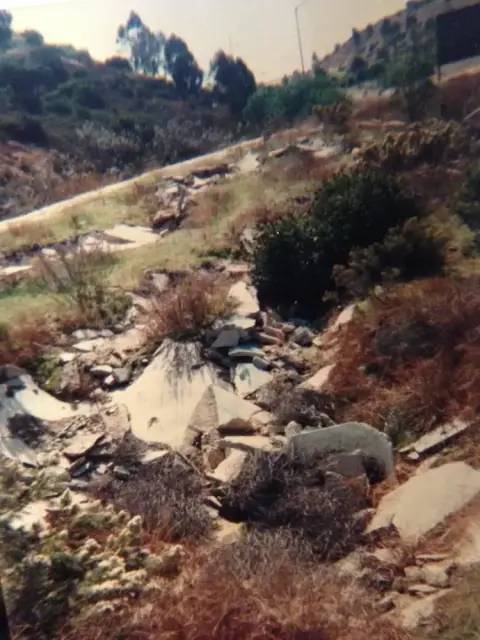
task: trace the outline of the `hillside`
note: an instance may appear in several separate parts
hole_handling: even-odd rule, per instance
[[[420,27],[424,27],[430,24],[432,19],[445,12],[477,4],[479,0],[411,0],[406,3],[405,9],[389,16],[383,16],[376,24],[369,24],[365,29],[353,30],[352,37],[346,42],[336,47],[335,51],[323,58],[320,62],[321,66],[328,72],[335,72],[348,70],[355,56],[362,56],[370,66],[379,61],[386,52],[391,53],[399,39],[407,38],[412,26],[416,24]]]

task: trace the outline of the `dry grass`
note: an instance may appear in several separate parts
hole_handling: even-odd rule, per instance
[[[217,319],[227,317],[235,311],[235,302],[228,297],[229,281],[217,275],[203,274],[192,274],[176,287],[151,301],[151,309],[144,320],[149,341],[157,343],[168,337],[181,338],[197,335],[202,331],[210,327]]]
[[[141,516],[144,530],[150,547],[166,542],[196,543],[207,540],[213,529],[213,521],[202,501],[203,488],[198,476],[178,458],[170,454],[156,462],[152,463],[140,471],[127,481],[120,481],[113,478],[98,485],[94,490],[97,497],[108,503],[113,503],[118,510],[125,510],[133,516]]]
[[[363,317],[358,317],[342,330],[339,345],[339,358],[327,389],[333,396],[337,409],[337,420],[359,419],[386,430],[392,435],[400,439],[407,434],[421,433],[456,416],[463,414],[467,417],[476,414],[480,406],[480,378],[478,372],[480,337],[478,330],[478,320],[480,312],[480,287],[478,279],[471,278],[463,280],[431,279],[399,287],[391,292],[373,298]]]
[[[367,97],[355,102],[355,107],[352,114],[352,118],[358,122],[362,121],[376,120],[381,121],[402,120],[402,115],[399,110],[394,104],[391,98],[386,96],[380,96],[376,97]]]
[[[56,332],[54,326],[45,317],[42,323],[37,322],[27,317],[23,317],[14,328],[4,324],[0,324],[0,365],[11,364],[30,371],[35,370],[40,359],[48,347],[54,344],[57,338]]]
[[[408,635],[396,629],[376,614],[371,594],[338,578],[328,567],[314,564],[293,537],[285,533],[281,535],[249,535],[241,542],[224,548],[210,549],[202,556],[190,562],[190,576],[184,590],[169,589],[140,601],[125,604],[114,614],[103,613],[99,617],[76,623],[74,631],[64,631],[63,640],[110,640],[122,638],[132,640],[167,638],[187,640],[206,640],[210,638],[221,640],[351,640],[407,640]]]
[[[443,81],[440,86],[441,90],[441,98],[443,113],[443,117],[459,120],[463,120],[467,115],[480,106],[480,70],[469,72],[454,76]]]

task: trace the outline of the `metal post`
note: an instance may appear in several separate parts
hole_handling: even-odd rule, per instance
[[[295,15],[297,31],[299,49],[301,61],[302,74],[303,73],[304,75],[305,71],[303,48],[302,43],[300,26],[299,19],[299,8],[303,5],[298,5],[295,9]]]

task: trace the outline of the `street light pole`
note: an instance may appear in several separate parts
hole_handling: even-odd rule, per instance
[[[299,18],[299,11],[300,7],[305,3],[303,1],[301,4],[295,7],[295,15],[297,32],[299,49],[301,62],[302,73],[305,74],[305,68],[303,50],[301,34]]]

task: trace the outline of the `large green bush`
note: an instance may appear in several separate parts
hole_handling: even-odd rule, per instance
[[[400,226],[408,219],[419,216],[421,212],[415,200],[403,190],[392,175],[378,171],[361,168],[350,172],[341,173],[326,183],[317,195],[310,212],[302,216],[288,216],[277,222],[267,222],[260,226],[255,246],[253,278],[258,291],[261,304],[271,306],[285,311],[289,310],[312,316],[319,311],[326,292],[334,288],[333,270],[336,265],[347,265],[352,249],[366,247],[384,240],[390,229]]]

